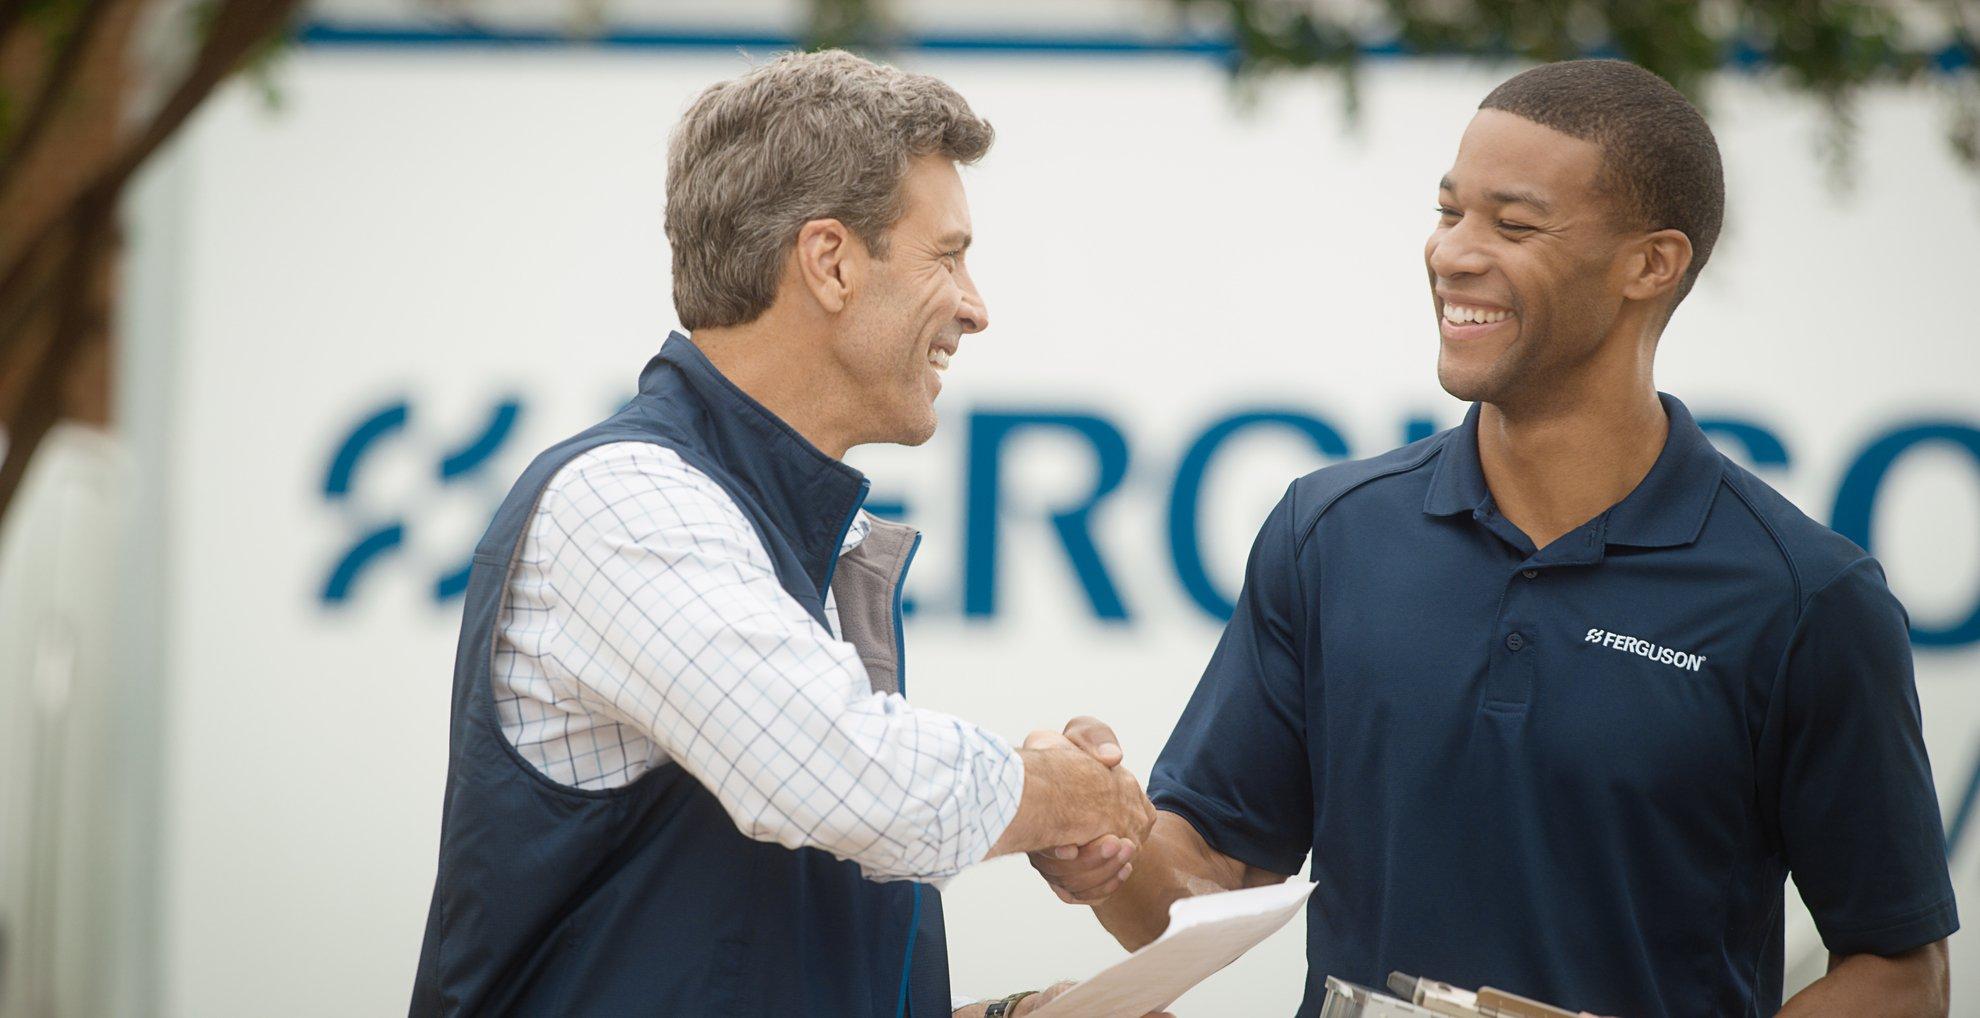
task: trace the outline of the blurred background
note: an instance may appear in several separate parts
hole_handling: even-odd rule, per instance
[[[927,448],[856,450],[878,510],[927,532],[909,591],[915,699],[1011,736],[1088,712],[1114,722],[1144,779],[1227,616],[1254,529],[1291,478],[1328,461],[1371,455],[1455,423],[1464,410],[1435,384],[1436,329],[1420,263],[1438,181],[1479,98],[1532,60],[1625,55],[1663,73],[1702,102],[1719,135],[1730,185],[1726,237],[1664,341],[1659,386],[1684,398],[1723,449],[1883,561],[1911,615],[1925,725],[1959,889],[1980,887],[1980,835],[1968,826],[1980,777],[1980,181],[1980,11],[1971,3],[1230,0],[572,0],[0,0],[0,1016],[372,1015],[404,1012],[435,866],[451,664],[467,555],[494,504],[533,452],[616,408],[673,323],[662,213],[666,134],[694,92],[791,46],[843,44],[950,81],[999,129],[991,156],[966,173],[992,330],[963,344]],[[1020,860],[967,872],[946,894],[957,991],[992,996],[1089,973],[1120,953],[1084,910],[1060,905]],[[1298,922],[1178,1004],[1185,1016],[1289,1014],[1300,996],[1303,930]],[[1789,991],[1821,974],[1825,954],[1790,892]],[[1980,1016],[1980,937],[1953,943],[1955,1013]]]

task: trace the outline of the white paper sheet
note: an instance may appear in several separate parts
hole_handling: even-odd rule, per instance
[[[1171,906],[1169,927],[1161,937],[1031,1013],[1033,1018],[1136,1018],[1166,1007],[1190,988],[1230,964],[1281,927],[1300,911],[1315,885],[1308,881],[1296,879],[1282,884],[1182,899]]]

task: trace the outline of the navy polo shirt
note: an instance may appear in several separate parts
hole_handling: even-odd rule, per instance
[[[1679,401],[1664,395],[1670,437],[1649,474],[1625,500],[1541,550],[1496,512],[1477,457],[1475,406],[1462,426],[1374,459],[1334,465],[1295,481],[1257,536],[1235,613],[1149,782],[1154,803],[1187,819],[1214,849],[1250,865],[1290,875],[1313,852],[1306,994],[1299,1015],[1317,1015],[1327,974],[1379,987],[1390,970],[1503,989],[1594,1013],[1628,1016],[1773,1015],[1782,999],[1783,879],[1791,872],[1831,952],[1894,954],[1947,937],[1957,926],[1937,803],[1921,732],[1905,615],[1874,560],[1717,452]]]

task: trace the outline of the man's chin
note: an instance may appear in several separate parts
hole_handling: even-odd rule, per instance
[[[1439,385],[1453,397],[1468,403],[1494,403],[1520,389],[1522,378],[1531,377],[1531,365],[1523,362],[1513,350],[1503,348],[1494,350],[1474,349],[1453,351],[1447,348],[1441,351],[1436,365]]]
[[[1470,403],[1482,401],[1485,397],[1485,372],[1463,370],[1440,359],[1438,370],[1439,385],[1449,394],[1460,401]]]
[[[905,430],[899,444],[912,447],[923,445],[933,438],[938,426],[938,417],[931,406],[924,420]]]
[[[880,440],[887,443],[911,447],[923,445],[932,439],[937,429],[938,421],[936,412],[931,404],[923,407],[917,412],[907,415],[888,431],[888,437]]]

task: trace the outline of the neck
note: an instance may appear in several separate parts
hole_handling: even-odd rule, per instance
[[[1500,513],[1541,548],[1604,512],[1627,496],[1649,472],[1665,444],[1669,422],[1653,386],[1646,377],[1611,386],[1586,388],[1565,399],[1556,398],[1541,408],[1482,403],[1478,423],[1478,451],[1485,479]]]
[[[842,425],[840,416],[824,396],[834,388],[821,382],[831,371],[821,323],[794,320],[778,303],[754,321],[740,325],[692,330],[690,337],[708,360],[730,381],[832,459],[842,459],[854,442],[851,430]]]

